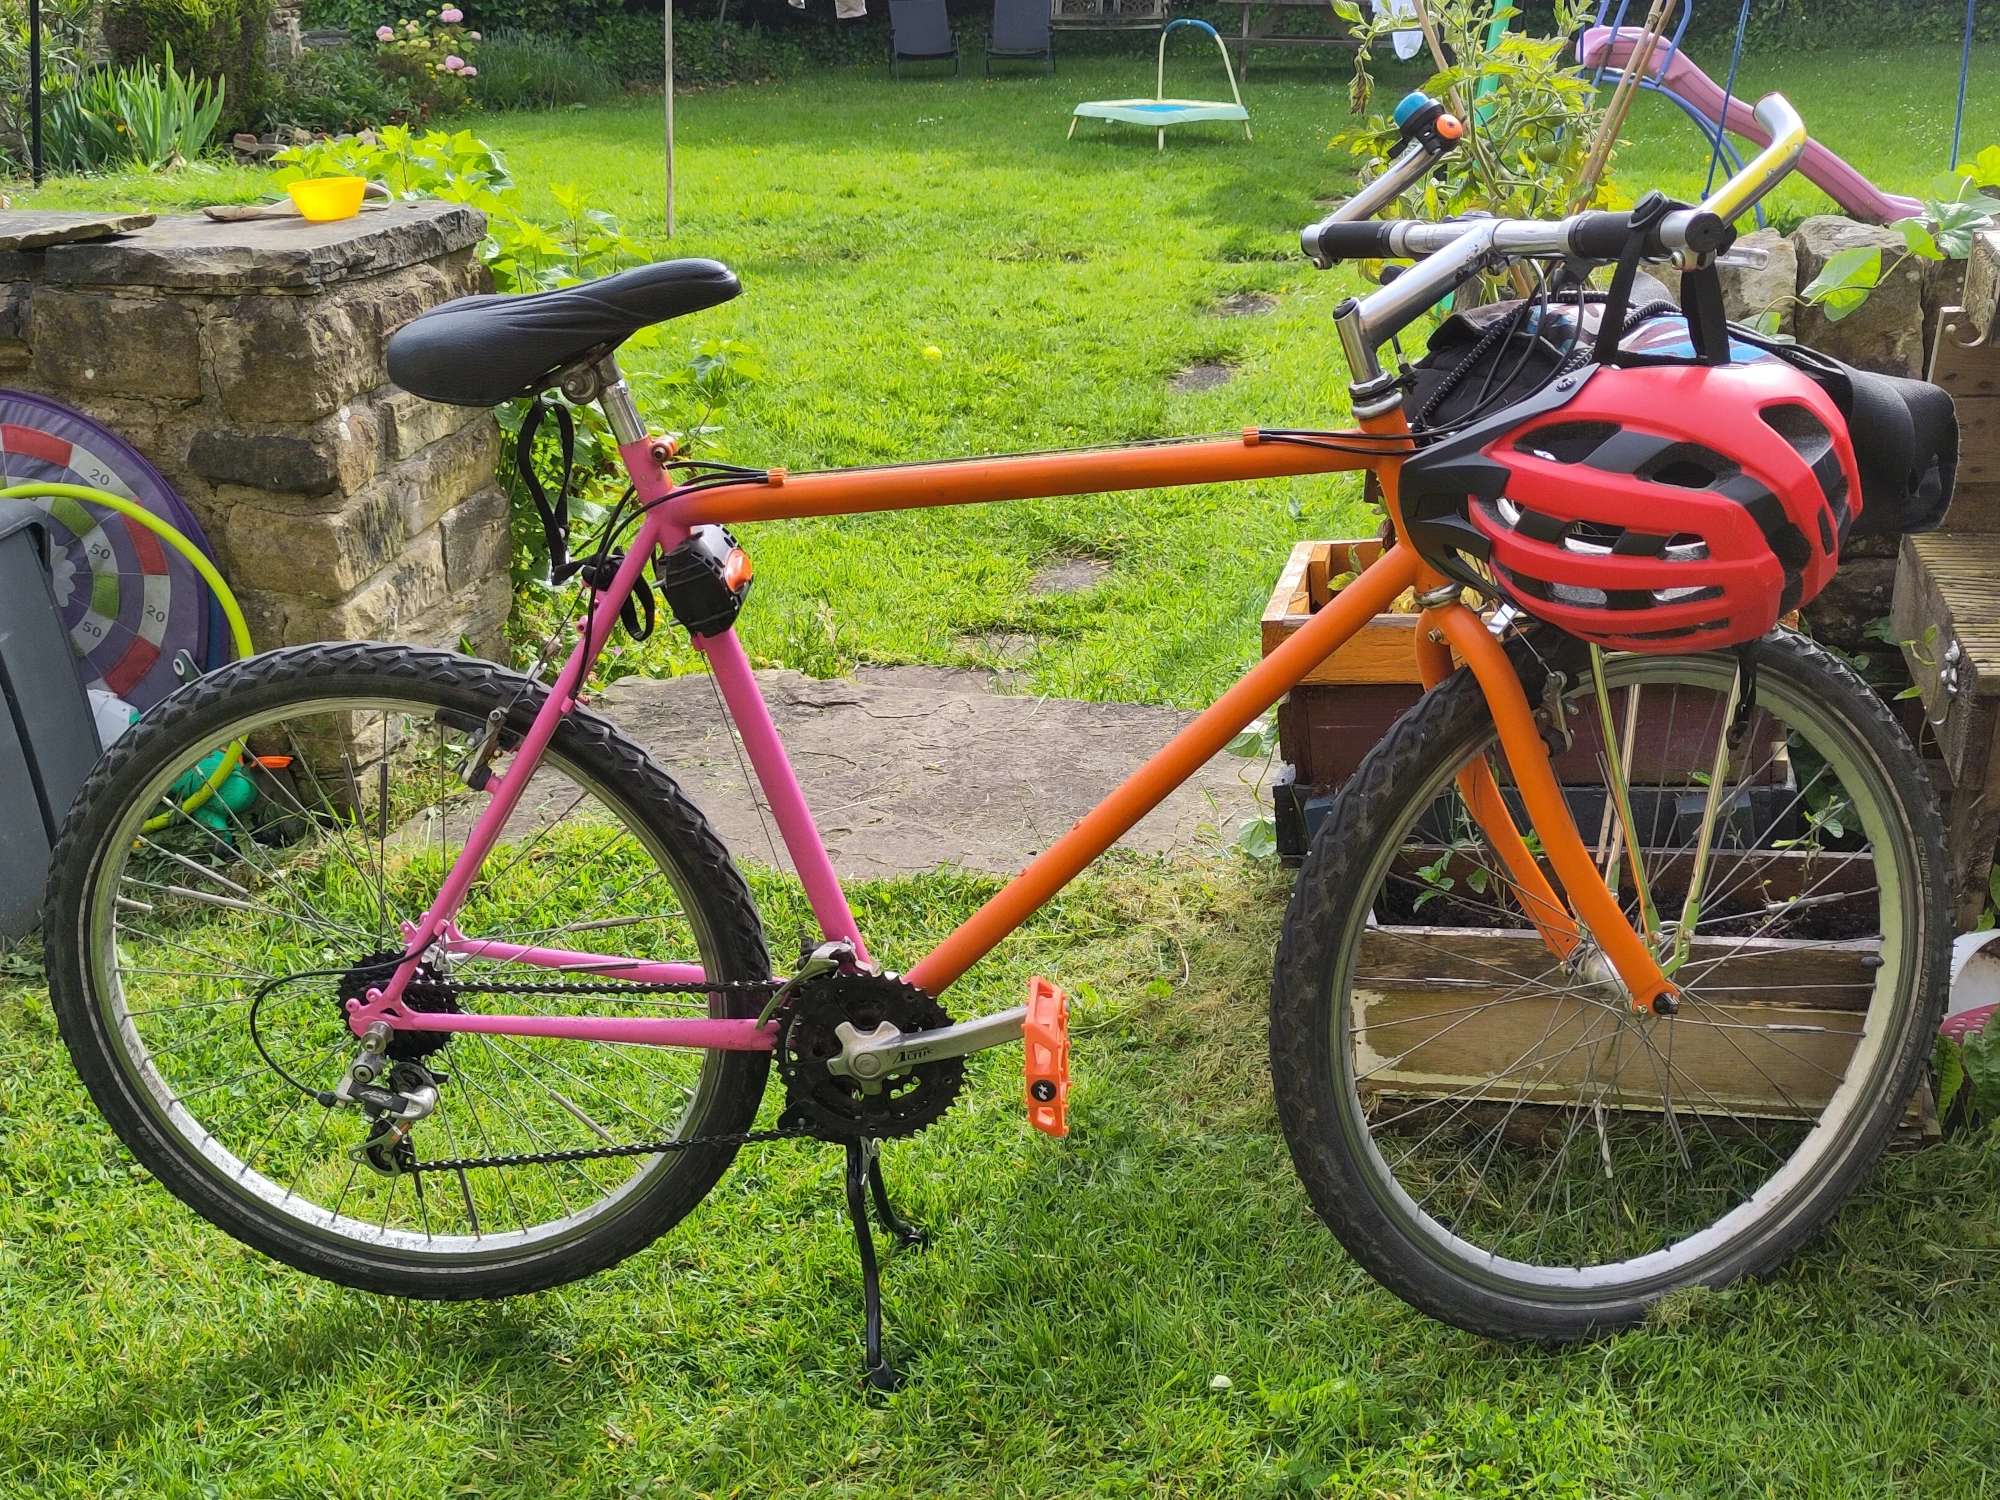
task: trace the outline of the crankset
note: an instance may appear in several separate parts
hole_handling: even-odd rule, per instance
[[[896,975],[840,971],[816,977],[796,989],[778,1014],[782,1029],[776,1050],[777,1065],[786,1087],[786,1104],[780,1124],[801,1126],[815,1137],[837,1142],[892,1139],[913,1135],[940,1118],[956,1098],[966,1073],[962,1056],[900,1065],[892,1058],[880,1072],[865,1078],[834,1069],[853,1041],[871,1039],[889,1028],[906,1036],[947,1027],[951,1018],[933,997]]]

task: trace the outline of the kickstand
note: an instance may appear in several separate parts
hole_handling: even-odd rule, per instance
[[[901,1387],[904,1377],[887,1362],[882,1353],[882,1322],[879,1270],[868,1217],[867,1189],[872,1186],[887,1230],[901,1238],[910,1228],[895,1217],[889,1205],[875,1158],[877,1142],[855,1140],[846,1143],[846,1198],[862,1272],[864,1300],[866,1365],[865,1378],[869,1387],[880,1392],[893,1392]]]
[[[880,1163],[879,1143],[870,1141],[863,1146],[868,1159],[868,1179],[878,1219],[884,1231],[891,1235],[905,1248],[920,1248],[927,1243],[928,1237],[925,1229],[902,1218],[893,1205],[888,1195]]]

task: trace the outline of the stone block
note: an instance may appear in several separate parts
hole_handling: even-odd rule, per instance
[[[375,576],[403,550],[404,533],[396,488],[380,482],[349,498],[339,510],[312,514],[250,502],[234,504],[228,511],[218,544],[234,584],[337,601]]]
[[[493,576],[508,577],[512,551],[509,502],[505,491],[495,484],[478,491],[443,516],[440,521],[448,583],[457,592]]]
[[[1861,368],[1902,376],[1921,376],[1923,365],[1923,262],[1914,257],[1902,258],[1906,247],[1901,235],[1893,230],[1829,215],[1808,218],[1793,234],[1800,291],[1812,281],[1834,254],[1852,247],[1881,249],[1885,276],[1860,307],[1838,321],[1828,319],[1820,308],[1799,307],[1795,332],[1800,342]]]
[[[310,623],[319,633],[311,639],[428,639],[423,633],[426,623],[434,620],[437,608],[448,598],[441,534],[435,528],[416,540],[389,564],[348,597],[330,607]]]
[[[495,660],[503,659],[505,644],[505,626],[511,612],[512,584],[504,574],[455,592],[435,613],[435,624],[425,621],[416,640],[457,651],[463,641],[471,646],[473,654]]]
[[[311,422],[329,414],[382,382],[382,355],[374,319],[363,299],[347,296],[307,297],[264,293],[220,302],[206,329],[215,389],[222,411],[230,418],[252,422]]]
[[[365,406],[345,406],[312,428],[198,428],[188,448],[187,467],[212,482],[309,497],[351,494],[364,486],[376,475],[379,441],[375,414]]]
[[[200,321],[193,307],[168,297],[82,294],[43,287],[35,297],[33,313],[34,371],[41,381],[76,392],[150,396],[191,400],[200,395],[201,342]]]
[[[458,407],[430,401],[388,385],[376,403],[388,456],[399,461],[479,420],[491,420],[489,413],[481,408]]]
[[[138,232],[113,239],[55,246],[44,252],[47,281],[66,285],[148,286],[220,296],[261,288],[320,290],[339,282],[368,278],[461,253],[469,254],[485,235],[484,215],[462,204],[428,200],[368,210],[350,219],[314,225],[292,217],[220,224],[198,214],[168,216]]]
[[[415,454],[391,471],[394,480],[402,489],[405,534],[414,536],[425,530],[474,491],[491,484],[499,450],[498,426],[489,418],[466,426]]]

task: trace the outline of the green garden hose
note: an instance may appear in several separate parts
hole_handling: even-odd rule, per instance
[[[230,589],[202,549],[172,525],[154,515],[134,501],[96,488],[64,483],[27,483],[0,489],[0,499],[68,498],[101,506],[147,528],[185,557],[214,593],[228,623],[238,659],[250,656],[254,650],[246,622]],[[213,797],[236,770],[244,755],[243,745],[232,744],[205,778],[203,785],[176,808],[179,812],[190,813]],[[173,811],[146,821],[141,831],[153,832],[173,821]]]

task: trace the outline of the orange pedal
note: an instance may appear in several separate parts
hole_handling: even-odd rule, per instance
[[[1067,1017],[1067,995],[1048,981],[1038,977],[1031,979],[1023,1028],[1026,1108],[1031,1126],[1057,1139],[1067,1135],[1066,1104],[1069,1088]]]

